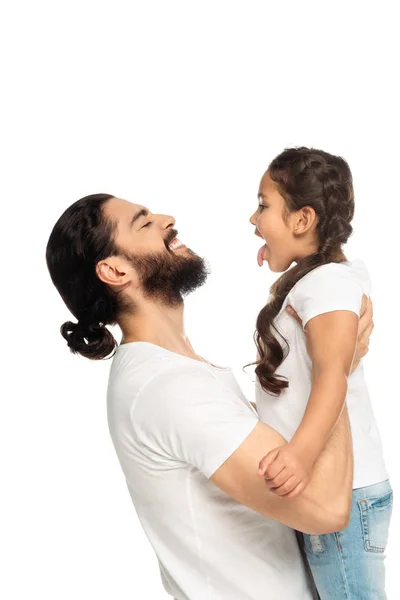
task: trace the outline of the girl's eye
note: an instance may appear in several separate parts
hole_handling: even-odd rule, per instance
[[[149,222],[145,224],[142,228],[149,227],[152,223],[153,222]]]
[[[264,205],[262,204],[259,204],[258,208],[261,213],[264,209],[268,208]]]

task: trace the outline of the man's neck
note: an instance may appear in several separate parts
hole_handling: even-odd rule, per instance
[[[155,302],[147,302],[136,309],[135,314],[125,316],[119,323],[123,333],[122,344],[132,342],[148,342],[162,347],[173,352],[194,358],[199,358],[194,351],[186,335],[184,325],[184,303],[174,307],[168,307],[162,304]]]

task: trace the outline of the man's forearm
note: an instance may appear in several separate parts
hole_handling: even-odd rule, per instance
[[[352,441],[348,416],[346,404],[336,426],[328,440],[325,447],[316,461],[310,481],[302,495],[306,499],[314,506],[317,512],[322,509],[332,516],[333,521],[343,519],[344,527],[348,519],[351,505],[353,474],[353,460]]]
[[[259,460],[270,451],[286,442],[278,432],[262,422],[258,422],[250,434],[239,447],[217,470],[210,479],[213,483],[238,502],[258,512],[266,517],[280,522],[294,529],[311,534],[321,534],[334,532],[346,528],[350,513],[353,472],[352,446],[346,406],[336,427],[316,462],[310,481],[302,494],[293,498],[280,498],[270,490],[264,479],[257,475]]]

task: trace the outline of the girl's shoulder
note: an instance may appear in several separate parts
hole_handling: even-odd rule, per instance
[[[339,263],[328,263],[315,268],[299,280],[292,289],[291,292],[295,292],[300,289],[305,288],[311,288],[315,286],[331,286],[335,282],[339,285],[344,285],[348,282],[355,281],[360,285],[365,293],[369,293],[370,283],[370,278],[368,270],[363,260],[359,259],[351,261],[347,261]]]

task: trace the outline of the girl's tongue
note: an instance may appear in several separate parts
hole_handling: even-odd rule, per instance
[[[259,250],[257,256],[257,262],[260,267],[262,266],[264,260],[266,260],[265,255],[265,250],[267,249],[267,245],[265,243]]]

